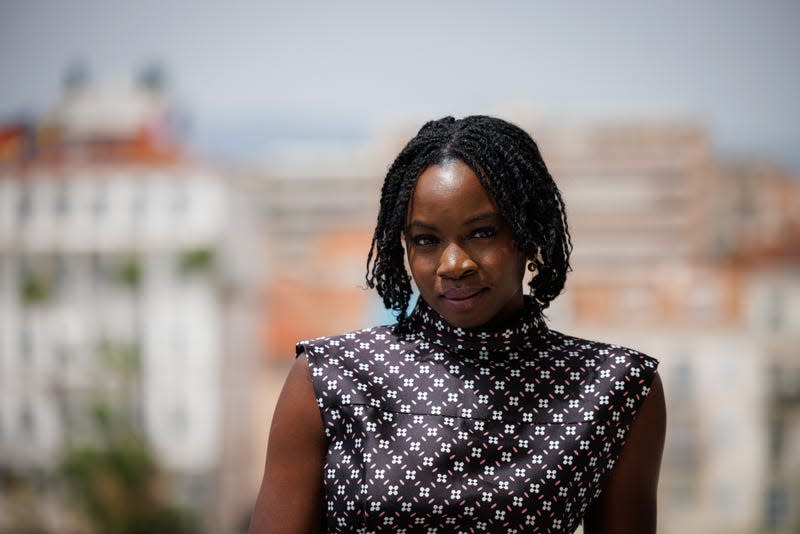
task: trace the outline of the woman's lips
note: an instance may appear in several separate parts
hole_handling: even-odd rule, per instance
[[[451,300],[462,300],[470,298],[474,296],[483,290],[483,288],[451,288],[443,292],[444,298]]]
[[[467,311],[475,306],[478,301],[488,288],[482,287],[477,288],[450,288],[442,293],[442,297],[448,306],[457,311]]]

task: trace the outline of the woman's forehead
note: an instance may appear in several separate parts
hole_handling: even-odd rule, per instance
[[[472,169],[464,163],[458,160],[451,160],[441,164],[429,166],[420,176],[409,203],[407,214],[409,219],[421,216],[428,218],[433,217],[440,217],[446,215],[467,218],[471,217],[478,213],[493,212],[497,210],[495,204]]]

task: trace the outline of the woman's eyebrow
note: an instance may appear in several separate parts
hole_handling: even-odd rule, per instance
[[[413,221],[411,221],[407,226],[408,231],[409,230],[414,227],[427,229],[429,230],[433,230],[433,231],[437,230],[437,227],[433,225],[416,220]]]
[[[465,226],[488,220],[493,220],[499,217],[499,213],[495,211],[491,211],[478,214],[468,218],[463,224]],[[414,220],[409,223],[406,228],[408,230],[415,228],[421,228],[436,231],[438,228],[434,225],[417,220]]]
[[[499,213],[495,211],[490,211],[492,212],[487,212],[476,215],[469,218],[462,224],[468,225],[487,220],[497,218],[499,215]]]

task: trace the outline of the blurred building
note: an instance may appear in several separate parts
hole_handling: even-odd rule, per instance
[[[267,298],[262,335],[268,356],[281,368],[292,361],[297,340],[361,328],[375,303],[373,292],[367,290],[364,279],[366,260],[378,207],[381,179],[392,157],[389,147],[379,139],[364,144],[316,142],[288,145],[270,159],[252,169],[249,177],[260,185],[264,203],[265,226],[270,247]]]
[[[582,335],[632,346],[659,357],[668,405],[668,432],[661,486],[661,524],[664,532],[752,532],[762,528],[793,530],[800,527],[800,471],[788,450],[797,450],[798,346],[800,339],[800,223],[800,181],[769,166],[729,166],[715,160],[703,128],[687,123],[666,121],[647,123],[617,121],[611,124],[542,125],[537,129],[546,160],[564,193],[575,247],[573,266],[565,292],[554,305],[552,326]],[[776,387],[775,377],[781,375],[783,387]]]
[[[91,84],[80,76],[68,79],[62,99],[40,122],[7,126],[0,133],[0,341],[0,470],[46,482],[67,446],[90,440],[88,409],[99,391],[122,403],[154,449],[179,500],[201,511],[209,531],[224,532],[249,513],[250,495],[235,483],[252,468],[253,397],[259,386],[252,371],[258,350],[255,320],[263,294],[259,291],[262,236],[258,236],[258,201],[244,180],[233,180],[183,154],[170,133],[171,109],[156,71],[148,71],[137,83]],[[134,381],[118,377],[120,362],[135,375]],[[42,483],[44,501],[48,484]]]

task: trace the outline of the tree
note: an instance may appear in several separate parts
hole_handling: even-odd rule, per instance
[[[135,347],[105,342],[100,345],[100,351],[106,364],[121,379],[117,391],[122,394],[114,397],[107,392],[101,392],[91,406],[91,427],[84,443],[71,445],[62,459],[60,470],[66,489],[97,531],[110,534],[149,534],[195,532],[198,524],[192,513],[169,502],[163,478],[152,450],[136,424],[134,414],[137,410],[130,405],[136,402],[136,396],[131,394],[138,380],[138,352]]]

